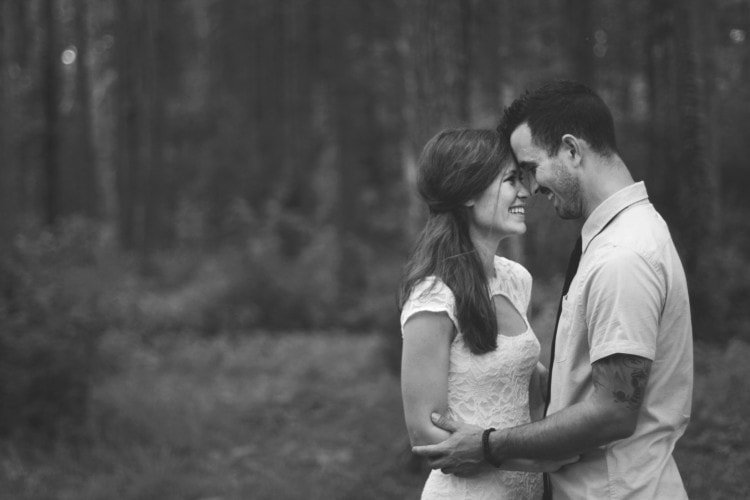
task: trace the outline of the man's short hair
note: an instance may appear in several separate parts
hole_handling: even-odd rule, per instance
[[[506,108],[497,130],[509,137],[516,128],[526,122],[529,126],[534,143],[545,149],[549,155],[557,154],[562,143],[562,136],[567,133],[583,139],[597,152],[606,155],[617,153],[613,119],[609,108],[595,92],[582,84],[569,81],[555,81],[530,92],[527,91]]]

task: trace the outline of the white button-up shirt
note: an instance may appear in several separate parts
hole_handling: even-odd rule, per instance
[[[589,398],[594,391],[591,364],[613,354],[637,355],[653,361],[635,433],[630,437],[585,453],[579,462],[551,475],[554,499],[681,499],[687,497],[672,454],[675,443],[684,432],[690,416],[693,379],[692,332],[686,278],[666,224],[649,201],[644,184],[639,182],[620,190],[597,207],[582,227],[582,255],[578,270],[564,299],[557,333],[551,388],[550,414]]]

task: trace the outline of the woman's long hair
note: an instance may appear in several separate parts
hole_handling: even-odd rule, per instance
[[[497,346],[497,323],[494,306],[488,292],[488,280],[469,233],[471,210],[466,204],[486,190],[512,157],[507,142],[496,131],[471,129],[449,129],[439,133],[426,144],[419,158],[417,187],[420,195],[429,208],[429,216],[405,269],[399,292],[399,307],[403,308],[415,286],[429,276],[440,278],[454,293],[457,319],[466,344],[473,353],[479,354],[493,351]]]

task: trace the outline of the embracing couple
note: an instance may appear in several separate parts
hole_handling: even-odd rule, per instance
[[[671,453],[690,417],[693,369],[691,324],[685,275],[667,226],[650,202],[643,182],[635,182],[617,150],[612,115],[603,100],[586,86],[570,82],[554,82],[521,96],[506,109],[497,130],[454,129],[440,132],[426,144],[419,161],[418,190],[429,208],[429,217],[407,266],[400,292],[402,336],[402,391],[406,423],[415,454],[425,457],[433,469],[422,492],[422,499],[681,499],[687,496]],[[524,206],[533,194],[547,195],[561,219],[585,219],[571,257],[559,309],[548,372],[539,361],[540,345],[527,319],[533,279],[521,264],[496,255],[501,239],[526,232]]]

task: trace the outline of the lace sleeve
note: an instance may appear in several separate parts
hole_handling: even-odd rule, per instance
[[[498,285],[502,291],[512,298],[516,306],[525,313],[528,309],[531,300],[532,278],[528,270],[521,264],[507,259],[501,258],[498,263],[505,266],[505,279],[498,281]]]
[[[419,312],[445,312],[451,320],[458,331],[458,324],[455,314],[455,298],[450,288],[437,278],[429,277],[415,286],[404,306],[401,315],[401,328],[403,337],[403,328],[409,318]]]

